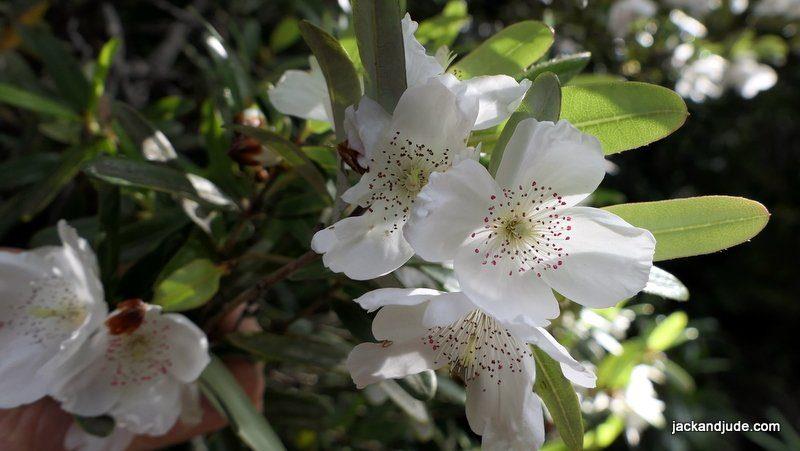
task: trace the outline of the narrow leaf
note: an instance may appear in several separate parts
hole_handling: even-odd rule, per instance
[[[770,215],[766,208],[758,202],[738,197],[718,196],[699,197],[650,202],[622,204],[604,208],[634,225],[647,229],[653,233],[657,241],[655,256],[656,261],[706,254],[722,250],[747,241],[759,233],[767,224]]]
[[[324,368],[331,368],[341,363],[346,356],[346,350],[326,341],[306,336],[291,336],[281,335],[265,332],[257,333],[235,333],[226,335],[226,340],[231,344],[261,359],[268,361],[276,361],[307,365]]]
[[[359,53],[366,75],[367,95],[376,100],[388,113],[392,113],[397,102],[406,88],[406,76],[405,57],[401,22],[402,14],[398,0],[354,0],[353,5],[353,17]]]
[[[58,102],[47,98],[35,93],[27,91],[12,85],[4,83],[0,83],[0,103],[5,103],[19,108],[60,118],[72,120],[78,120],[80,119],[76,112],[69,107]]]
[[[415,34],[415,36],[420,43],[428,48],[435,50],[443,46],[448,46],[452,45],[461,30],[469,21],[468,6],[466,0],[450,0],[445,6],[440,14],[419,22],[419,27]]]
[[[225,271],[222,267],[215,265],[209,259],[196,259],[175,271],[159,282],[155,289],[154,297],[152,303],[163,306],[165,311],[183,311],[199,307],[211,299],[219,289],[219,281]]]
[[[493,149],[489,166],[490,173],[495,174],[499,167],[506,146],[514,132],[518,123],[525,119],[532,118],[542,121],[557,121],[560,115],[561,97],[561,91],[558,77],[551,73],[547,72],[538,76],[526,94],[522,102],[515,113],[510,117],[505,126]]]
[[[257,411],[248,397],[242,390],[237,381],[220,360],[215,355],[200,377],[200,386],[205,395],[219,411],[227,417],[233,428],[245,444],[255,450],[262,451],[279,451],[285,449],[280,440],[262,414]]]
[[[436,394],[438,383],[437,377],[435,372],[431,370],[426,370],[419,373],[410,375],[398,380],[398,383],[410,394],[415,398],[424,401],[432,400]]]
[[[125,132],[139,147],[145,159],[152,161],[169,161],[177,158],[177,153],[168,138],[161,131],[157,129],[137,111],[132,107],[122,102],[114,102],[112,109],[114,117],[120,124]]]
[[[687,287],[673,275],[663,269],[653,266],[650,272],[648,281],[643,291],[647,293],[678,301],[687,301],[689,298],[689,292]]]
[[[688,323],[688,317],[683,311],[678,311],[671,314],[657,325],[648,336],[646,343],[648,349],[654,351],[663,351],[673,346],[679,339],[683,333]]]
[[[361,88],[357,72],[346,52],[335,38],[320,28],[306,21],[301,21],[299,25],[301,34],[316,58],[325,77],[330,97],[334,120],[334,127],[338,141],[344,141],[346,137],[344,127],[344,117],[346,108],[358,102],[361,96]]]
[[[91,84],[92,88],[91,97],[89,103],[89,110],[95,112],[97,107],[97,103],[104,93],[106,80],[113,60],[120,45],[120,41],[116,38],[112,38],[102,47],[98,56],[95,66]]]
[[[536,379],[534,387],[535,392],[541,397],[552,417],[561,438],[570,450],[583,450],[583,425],[580,406],[576,393],[571,384],[564,376],[559,363],[550,357],[543,351],[533,345],[532,349],[536,364]]]
[[[575,54],[561,56],[535,64],[528,68],[523,78],[534,79],[543,73],[548,72],[554,73],[562,84],[565,84],[584,69],[591,59],[591,52],[584,52]]]
[[[554,36],[553,30],[544,23],[536,21],[522,21],[506,27],[485,41],[476,48],[453,65],[448,71],[461,79],[467,79],[482,75],[506,74],[516,78],[521,78],[526,69],[546,54],[553,42]]]
[[[688,115],[686,106],[682,98],[674,92],[664,87],[638,82],[613,82],[574,86],[565,86],[562,90],[562,118],[566,119],[582,131],[599,139],[606,154],[612,154],[646,145],[669,135],[682,126]]]

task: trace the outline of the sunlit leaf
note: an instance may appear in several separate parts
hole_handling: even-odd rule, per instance
[[[299,28],[299,22],[296,17],[286,16],[274,27],[270,35],[269,42],[270,50],[275,53],[279,53],[294,44],[301,36]]]
[[[468,7],[467,2],[463,0],[450,0],[445,6],[440,14],[421,21],[415,35],[418,41],[432,51],[436,51],[439,47],[452,45],[462,28],[469,22]]]
[[[655,261],[712,253],[748,241],[760,232],[768,222],[770,215],[766,208],[757,202],[743,198],[724,196],[705,196],[699,197],[651,202],[621,204],[604,208],[634,225],[652,231],[657,241],[655,256]]]
[[[613,388],[620,388],[625,386],[629,381],[632,370],[637,364],[641,363],[646,347],[644,342],[640,339],[632,339],[623,343],[623,350],[619,355],[609,354],[603,359],[598,366],[597,377],[597,383],[598,387]]]
[[[467,79],[482,75],[488,75],[503,74],[521,78],[527,68],[544,56],[552,44],[554,39],[553,29],[541,22],[533,21],[522,21],[506,27],[485,41],[476,48],[454,64],[448,71],[461,79]]]
[[[91,83],[91,96],[89,100],[89,110],[93,112],[97,109],[97,103],[104,93],[106,80],[113,60],[120,45],[120,41],[116,38],[113,38],[104,44],[100,51],[95,64],[94,71]]]
[[[541,74],[547,72],[555,73],[562,85],[567,83],[584,69],[591,59],[591,52],[576,53],[578,54],[564,55],[549,60],[534,64],[526,70],[524,77],[533,80]]]
[[[162,306],[165,311],[183,311],[199,307],[211,299],[218,292],[220,279],[225,272],[223,268],[206,259],[196,259],[175,271],[159,282],[155,288],[154,297],[152,303]]]
[[[532,349],[536,365],[536,377],[534,390],[542,399],[555,424],[561,438],[570,450],[583,450],[583,425],[580,406],[577,395],[571,384],[563,375],[560,364],[534,345]]]
[[[688,323],[688,317],[684,312],[678,311],[671,314],[657,325],[650,333],[647,338],[646,344],[648,349],[654,351],[663,351],[674,345],[682,335]]]
[[[562,101],[561,116],[582,131],[599,139],[606,154],[611,154],[643,146],[666,137],[683,125],[688,113],[683,99],[673,91],[656,85],[636,82],[613,82],[574,86],[565,86],[562,90]]]

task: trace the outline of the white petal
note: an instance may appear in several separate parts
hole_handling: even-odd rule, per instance
[[[492,127],[501,123],[513,114],[519,106],[531,84],[530,80],[525,79],[521,82],[517,82],[514,78],[504,75],[490,75],[477,77],[463,81],[467,88],[465,95],[473,98],[477,101],[479,112],[472,130],[480,130]]]
[[[433,56],[427,55],[426,49],[417,40],[414,35],[418,27],[418,23],[410,19],[410,15],[406,14],[402,21],[402,29],[403,33],[406,71],[407,86],[411,87],[423,84],[432,77],[443,73],[444,69],[439,61]]]
[[[426,328],[440,327],[444,327],[452,324],[473,310],[477,307],[467,296],[460,292],[443,293],[430,301],[427,306],[422,322]]]
[[[423,325],[423,318],[426,312],[427,304],[421,304],[417,305],[403,306],[393,305],[385,306],[379,310],[372,323],[372,332],[375,339],[379,341],[386,340],[400,342],[413,340],[425,334],[428,328]]]
[[[358,304],[367,311],[371,312],[381,307],[389,305],[400,305],[405,306],[416,305],[428,301],[442,293],[437,290],[422,288],[407,289],[401,288],[382,288],[367,293],[354,300]]]
[[[159,326],[165,331],[165,338],[169,344],[169,354],[172,364],[169,372],[178,380],[186,383],[195,382],[210,361],[207,338],[200,329],[183,315],[171,313],[162,315],[158,318]]]
[[[522,315],[534,319],[552,319],[559,315],[558,304],[550,288],[532,272],[519,273],[514,265],[515,262],[508,259],[501,259],[495,266],[490,261],[485,264],[484,254],[475,252],[476,247],[469,240],[465,245],[460,247],[454,261],[454,269],[460,285],[462,289],[474,303],[491,315],[502,321],[511,321]]]
[[[482,372],[479,377],[467,382],[466,415],[471,428],[475,433],[483,436],[482,448],[493,450],[525,450],[538,449],[544,440],[544,428],[541,404],[537,396],[533,393],[532,388],[535,372],[531,357],[525,357],[523,371],[517,372],[501,371],[492,373]]]
[[[593,388],[596,386],[597,376],[590,370],[586,368],[581,370],[577,370],[571,366],[565,363],[561,363],[560,365],[563,375],[571,382],[576,385],[587,388]]]
[[[485,168],[473,160],[465,160],[443,173],[433,173],[427,184],[418,195],[411,217],[404,229],[405,237],[419,256],[429,261],[441,262],[453,259],[458,249],[473,231],[480,228],[492,195],[500,195],[498,187]]]
[[[112,385],[113,373],[105,369],[105,352],[108,346],[109,335],[101,331],[90,338],[73,357],[65,361],[58,369],[60,377],[53,387],[52,396],[61,402],[61,408],[68,412],[84,416],[98,416],[108,413],[118,401],[121,395],[120,390]]]
[[[333,123],[332,114],[330,110],[330,98],[324,76],[315,59],[311,56],[309,59],[311,67],[311,71],[288,70],[281,77],[276,85],[268,91],[269,100],[277,110],[285,114],[301,118]]]
[[[367,212],[360,216],[343,219],[326,229],[317,233],[312,241],[312,247],[316,252],[323,253],[323,264],[334,272],[342,272],[352,279],[359,280],[367,280],[384,275],[398,268],[413,256],[413,251],[399,230],[393,230],[392,225],[381,220],[376,213]]]
[[[582,133],[563,119],[556,123],[548,122],[539,122],[534,119],[525,119],[518,124],[504,152],[496,177],[498,184],[504,187],[511,187],[519,185],[528,186],[534,181],[541,187],[547,187],[562,197],[566,205],[574,205],[595,190],[604,177],[605,171],[604,159],[601,145],[596,138]]]
[[[582,387],[593,388],[596,384],[596,377],[591,370],[588,369],[574,359],[566,348],[556,341],[554,337],[542,327],[534,329],[534,333],[528,338],[529,342],[535,345],[544,351],[552,358],[560,363],[564,376],[572,382]]]
[[[423,344],[421,338],[405,342],[396,342],[389,345],[385,345],[378,343],[363,343],[358,345],[352,350],[347,359],[346,366],[358,388],[362,388],[366,386],[386,379],[401,378],[412,374],[416,374],[428,369],[434,370],[441,366],[434,363],[436,353],[429,347]]]
[[[369,159],[372,153],[377,147],[384,136],[391,121],[391,118],[380,105],[364,95],[356,107],[352,106],[346,108],[344,124],[346,131],[349,147],[359,152],[359,163],[364,167],[369,166]]]
[[[136,435],[120,427],[115,428],[110,435],[103,437],[96,436],[84,431],[77,423],[73,423],[68,430],[64,440],[64,448],[68,451],[122,451],[127,449]]]
[[[566,255],[563,259],[563,265],[554,270],[542,271],[542,278],[554,289],[566,297],[583,305],[594,308],[606,308],[641,291],[647,283],[655,249],[655,239],[649,231],[632,226],[617,216],[603,210],[587,207],[574,207],[563,211],[564,217],[571,217],[572,228],[570,239],[562,242]]]
[[[0,360],[0,409],[12,408],[33,402],[45,396],[49,392],[53,376],[37,372],[58,350],[58,346],[48,349],[33,345],[14,344],[6,349],[6,344],[2,342],[3,350],[3,356]]]
[[[168,378],[161,378],[152,384],[139,386],[132,390],[124,391],[119,403],[111,410],[110,415],[115,419],[118,426],[136,433],[156,436],[165,434],[176,424],[181,412],[181,385]]]

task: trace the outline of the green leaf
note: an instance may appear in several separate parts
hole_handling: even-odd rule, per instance
[[[679,339],[683,333],[688,323],[688,317],[683,311],[678,311],[671,314],[656,326],[650,333],[647,338],[646,345],[649,350],[654,351],[663,351],[674,345]]]
[[[633,339],[623,343],[623,352],[617,355],[609,354],[599,363],[597,374],[597,386],[601,387],[614,389],[623,387],[627,385],[631,373],[634,367],[641,362],[646,349],[645,344],[641,339]]]
[[[534,64],[526,70],[524,77],[532,80],[543,73],[548,72],[554,73],[562,84],[566,84],[571,79],[580,73],[586,66],[591,58],[591,52],[583,52],[575,54],[560,56],[549,60]]]
[[[219,288],[219,281],[225,272],[223,268],[206,259],[196,259],[175,271],[159,282],[155,289],[154,297],[152,303],[163,306],[165,311],[183,311],[196,308],[204,304],[214,296]]]
[[[278,53],[286,49],[291,46],[301,37],[298,20],[294,17],[290,16],[286,16],[274,27],[271,34],[270,33],[269,44],[270,50],[274,53]]]
[[[612,74],[596,73],[588,73],[586,74],[580,74],[576,75],[567,83],[564,85],[573,86],[582,86],[598,84],[604,84],[616,82],[622,82],[626,81],[624,77]]]
[[[113,60],[120,45],[120,41],[116,38],[112,38],[102,47],[98,56],[94,69],[92,80],[92,90],[91,97],[89,101],[89,110],[95,112],[97,107],[97,103],[104,93],[105,89],[105,83]]]
[[[415,398],[424,401],[432,400],[436,394],[438,383],[436,373],[431,370],[426,370],[419,373],[410,375],[398,380],[398,383],[410,394]]]
[[[334,127],[338,141],[344,141],[346,137],[344,126],[344,118],[346,108],[359,102],[361,95],[361,88],[357,72],[346,52],[335,38],[320,28],[304,20],[299,25],[301,34],[316,58],[325,77],[331,102],[331,106],[334,118]]]
[[[223,87],[229,89],[229,96],[224,96],[230,99],[231,106],[238,111],[243,110],[249,103],[253,92],[252,81],[233,50],[228,45],[219,32],[207,21],[193,9],[194,16],[204,26],[206,33],[203,39],[218,75],[221,79]]]
[[[91,88],[78,62],[68,51],[64,44],[43,27],[18,27],[24,42],[42,62],[48,75],[52,78],[61,96],[77,111],[84,112],[91,95]]]
[[[232,129],[258,140],[261,144],[275,151],[307,181],[310,185],[323,199],[330,200],[330,195],[327,190],[325,179],[318,169],[315,167],[310,159],[297,145],[277,134],[261,128],[237,125],[232,125]]]
[[[664,87],[638,82],[613,82],[574,86],[565,86],[562,90],[562,118],[566,119],[582,131],[599,139],[606,154],[612,154],[646,145],[667,136],[682,126],[688,115],[686,106],[682,98],[674,92]]]
[[[760,232],[768,222],[770,214],[762,204],[745,198],[724,196],[705,196],[652,202],[621,204],[604,208],[636,226],[644,228],[652,232],[657,241],[654,260],[658,261],[711,253],[748,241]]]
[[[235,204],[210,181],[194,174],[187,174],[161,164],[144,162],[127,159],[110,157],[103,157],[93,161],[85,169],[85,173],[115,185],[142,188],[168,193],[193,200],[202,204],[220,207],[234,208]]]
[[[13,106],[31,111],[69,120],[79,120],[80,118],[75,111],[57,101],[52,100],[35,93],[27,91],[15,86],[4,83],[0,83],[0,103],[5,103]]]
[[[422,45],[435,51],[442,46],[448,46],[452,45],[462,28],[469,22],[468,7],[467,2],[463,0],[451,0],[445,6],[441,13],[437,15],[420,22],[418,29],[415,33],[415,36]]]
[[[643,292],[663,297],[669,299],[680,301],[687,301],[689,298],[689,292],[687,287],[679,280],[675,276],[664,270],[652,265],[647,284],[644,288]]]
[[[398,0],[354,0],[352,4],[354,25],[360,57],[366,74],[366,92],[369,97],[377,101],[388,113],[392,113],[401,95],[406,89],[406,73],[404,48],[401,23],[402,14]]]
[[[73,415],[74,420],[79,427],[87,433],[97,437],[107,437],[113,432],[115,425],[115,421],[112,417],[107,415],[94,417],[86,417],[77,415]]]
[[[200,386],[203,392],[219,412],[225,415],[230,422],[232,427],[246,445],[255,450],[262,451],[280,451],[285,449],[280,440],[262,414],[257,411],[248,397],[242,390],[237,381],[224,365],[216,356],[212,356],[211,362],[200,376]]]
[[[114,102],[112,109],[114,118],[118,121],[125,132],[139,147],[145,159],[152,161],[159,161],[163,162],[175,159],[177,158],[177,153],[168,138],[161,131],[157,129],[137,111],[132,107],[122,102]]]
[[[538,76],[526,94],[516,112],[511,115],[493,148],[489,168],[489,172],[494,175],[498,169],[506,146],[514,132],[518,123],[525,119],[532,118],[542,121],[557,121],[560,115],[561,97],[561,91],[558,77],[551,73],[547,72]]]
[[[583,425],[580,406],[576,393],[571,384],[563,375],[560,364],[534,345],[532,349],[536,365],[536,378],[534,390],[542,399],[551,415],[561,438],[570,450],[583,450]]]
[[[226,335],[226,340],[231,344],[245,351],[262,360],[286,362],[324,368],[331,368],[341,363],[346,356],[346,350],[330,342],[308,336],[292,336],[282,335],[264,332],[256,333],[234,333]]]
[[[554,38],[553,30],[544,23],[536,21],[523,21],[506,27],[485,41],[476,48],[453,65],[448,71],[463,80],[482,75],[489,75],[504,74],[518,78],[522,77],[526,69],[546,54],[553,42]]]
[[[52,173],[58,166],[60,159],[60,155],[54,152],[38,152],[34,153],[25,153],[16,158],[6,160],[0,163],[0,174],[15,174],[15,177],[6,177],[0,178],[0,191],[7,191],[12,190],[41,181],[43,179]]]

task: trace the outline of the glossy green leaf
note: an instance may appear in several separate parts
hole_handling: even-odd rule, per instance
[[[532,118],[542,121],[557,121],[560,115],[561,97],[561,91],[558,78],[552,73],[547,72],[538,76],[526,94],[517,110],[509,118],[493,148],[489,168],[490,174],[495,174],[499,167],[506,146],[514,132],[518,123],[525,119]]]
[[[200,387],[205,395],[218,411],[227,417],[233,428],[245,444],[254,450],[263,451],[280,451],[285,449],[280,440],[262,414],[257,411],[234,377],[221,361],[215,355],[200,377]]]
[[[344,127],[344,118],[346,108],[357,103],[361,96],[361,87],[357,72],[346,52],[335,38],[320,28],[306,21],[301,21],[299,26],[301,34],[316,58],[325,77],[334,118],[334,127],[338,141],[344,141],[346,137]]]
[[[584,52],[575,54],[561,56],[535,64],[526,70],[523,78],[534,79],[543,73],[548,72],[554,73],[558,78],[561,84],[565,84],[583,70],[589,62],[591,58],[591,52]]]
[[[325,368],[330,368],[342,363],[346,356],[346,350],[330,342],[308,336],[290,336],[264,332],[257,333],[234,333],[226,336],[226,340],[231,344],[263,360],[272,361],[287,362]]]
[[[274,53],[280,52],[286,49],[295,43],[301,36],[299,26],[299,21],[294,17],[290,16],[286,16],[274,27],[270,35],[269,42],[270,50]]]
[[[220,279],[224,274],[224,269],[207,259],[196,259],[175,271],[159,282],[155,289],[153,303],[162,306],[165,311],[183,311],[199,307],[211,299],[218,292]]]
[[[650,202],[622,204],[604,208],[634,225],[650,230],[657,240],[655,261],[712,253],[748,241],[761,231],[768,222],[770,214],[762,204],[745,198],[724,196],[704,196],[699,197]]]
[[[365,71],[366,92],[369,97],[376,100],[387,112],[391,113],[400,97],[406,88],[406,76],[405,57],[401,23],[402,14],[398,0],[354,0],[352,3],[354,24],[360,57]]]
[[[445,6],[440,14],[421,21],[415,35],[418,41],[432,51],[436,51],[442,46],[451,46],[457,37],[461,29],[468,24],[469,20],[467,1],[461,0],[450,0]]]
[[[681,97],[671,90],[655,85],[636,82],[613,82],[574,86],[565,86],[562,90],[562,118],[569,121],[580,130],[599,139],[606,154],[612,154],[646,145],[667,136],[682,126],[688,115],[685,103]]]
[[[568,86],[582,86],[598,84],[604,84],[616,82],[622,82],[626,81],[624,77],[618,75],[603,73],[589,73],[585,74],[577,74],[568,82],[564,84]]]
[[[91,96],[91,86],[84,75],[78,62],[68,51],[65,45],[57,39],[44,27],[37,26],[35,27],[19,27],[18,29],[26,46],[30,48],[41,61],[45,67],[46,73],[52,78],[59,93],[76,111],[83,112],[86,107]]]
[[[187,174],[162,164],[137,161],[128,159],[109,157],[103,157],[93,161],[84,169],[87,174],[116,185],[143,188],[172,194],[193,200],[200,203],[219,207],[234,208],[235,204],[210,181],[195,174]]]
[[[467,79],[482,75],[504,74],[519,78],[524,74],[526,69],[546,54],[553,42],[554,36],[553,30],[544,23],[536,21],[522,21],[506,27],[485,41],[476,48],[454,64],[448,71],[461,79]]]
[[[173,146],[164,133],[154,127],[151,123],[132,107],[122,102],[114,102],[112,109],[114,118],[119,122],[125,132],[139,147],[143,156],[148,160],[165,162],[177,158],[177,154]]]
[[[4,83],[0,83],[0,102],[31,111],[69,120],[78,120],[80,119],[76,112],[69,107],[61,103],[42,96],[36,93],[30,92],[15,86]]]
[[[647,284],[643,290],[643,292],[663,297],[669,299],[680,301],[687,301],[689,298],[689,292],[687,287],[673,275],[663,269],[653,266],[650,272]]]
[[[534,391],[540,396],[551,415],[561,438],[570,450],[583,450],[583,425],[580,406],[576,393],[571,384],[563,375],[560,364],[534,345],[532,349],[536,365],[536,379],[534,387]]]
[[[663,351],[674,345],[682,335],[688,323],[688,316],[683,311],[678,311],[671,314],[657,325],[649,334],[646,341],[646,345],[649,350],[656,351]]]

